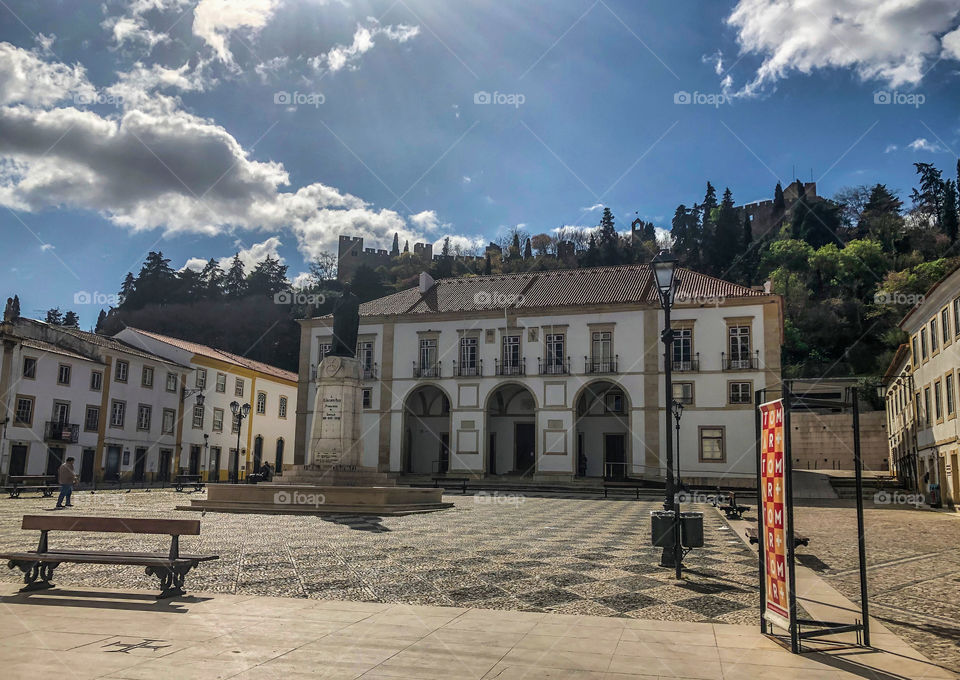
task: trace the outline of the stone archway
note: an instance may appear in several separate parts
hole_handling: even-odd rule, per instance
[[[450,400],[445,392],[434,384],[425,384],[417,387],[408,394],[404,402],[403,434],[401,464],[401,472],[416,474],[436,474],[446,472],[449,468],[450,433],[451,429]]]
[[[486,469],[488,474],[529,476],[537,471],[537,428],[536,424],[537,406],[535,397],[530,389],[518,383],[506,383],[498,386],[488,396],[485,409],[486,425]]]
[[[575,447],[575,474],[579,477],[600,477],[612,479],[621,479],[629,476],[631,455],[630,405],[626,391],[618,383],[608,380],[598,380],[587,384],[579,391],[574,401],[576,438]]]

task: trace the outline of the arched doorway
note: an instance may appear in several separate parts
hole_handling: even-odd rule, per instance
[[[499,386],[491,392],[487,400],[486,411],[487,455],[487,474],[506,475],[533,475],[537,468],[536,404],[533,393],[523,385],[511,383]]]
[[[263,450],[263,436],[257,435],[254,440],[253,473],[259,473],[262,466]]]
[[[432,383],[416,387],[406,398],[404,404],[404,433],[401,471],[414,474],[434,474],[447,472],[449,468],[450,416],[450,402],[446,393]]]
[[[629,422],[630,406],[625,392],[617,383],[603,380],[590,383],[582,388],[575,399],[576,459],[576,477],[601,477],[609,479],[622,479],[629,476],[630,446],[630,427]]]

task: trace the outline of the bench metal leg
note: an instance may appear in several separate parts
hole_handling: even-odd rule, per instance
[[[24,576],[23,580],[26,585],[19,592],[29,592],[33,591],[53,588],[55,586],[50,581],[53,575],[54,570],[59,563],[33,561],[12,560],[7,563],[10,569],[18,568],[23,572]]]
[[[183,596],[186,592],[183,587],[186,575],[192,566],[180,567],[157,567],[151,566],[146,568],[145,572],[148,576],[152,575],[157,576],[160,581],[161,592],[156,599],[165,599],[178,596]]]

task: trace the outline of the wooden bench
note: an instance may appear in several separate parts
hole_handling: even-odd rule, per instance
[[[447,482],[452,482],[461,486],[461,491],[465,496],[467,484],[471,480],[466,477],[433,476],[432,479],[434,483],[434,488],[439,488],[440,482],[444,482],[445,487]]]
[[[51,497],[59,488],[56,476],[40,475],[21,475],[17,476],[8,476],[9,485],[5,487],[5,491],[10,494],[10,498],[18,498],[23,491],[38,491],[42,493],[44,497]]]
[[[810,540],[809,538],[794,531],[794,548],[801,546],[808,547]],[[757,531],[757,527],[750,527],[745,530],[745,535],[749,540],[750,544],[758,544]]]
[[[175,488],[177,492],[182,492],[185,486],[193,486],[195,491],[202,491],[205,485],[201,480],[201,475],[177,475],[175,482]]]
[[[604,497],[607,498],[610,489],[634,489],[636,494],[636,500],[640,498],[639,490],[645,486],[643,480],[604,480],[603,483]]]
[[[724,511],[726,517],[730,519],[742,519],[743,513],[749,510],[751,506],[739,505],[737,502],[735,493],[731,492],[728,496],[726,504],[718,504],[717,507]]]
[[[219,555],[182,555],[179,551],[179,536],[184,535],[200,535],[200,521],[189,519],[160,519],[66,516],[57,514],[53,516],[24,515],[22,522],[22,530],[40,530],[39,544],[35,551],[1,553],[0,559],[8,560],[9,569],[19,568],[24,573],[22,592],[53,588],[51,580],[55,568],[62,563],[130,565],[146,567],[146,574],[157,576],[160,581],[161,592],[158,600],[185,594],[183,586],[186,574],[201,562],[218,559]],[[48,536],[51,531],[68,532],[99,532],[168,535],[172,537],[169,552],[144,553],[92,550],[50,550]]]

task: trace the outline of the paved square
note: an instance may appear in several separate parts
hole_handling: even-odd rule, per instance
[[[221,560],[204,564],[190,574],[186,584],[190,591],[489,608],[697,622],[755,623],[759,606],[756,557],[735,535],[717,511],[709,506],[698,507],[704,514],[705,546],[686,557],[688,581],[678,587],[671,570],[658,567],[660,549],[649,546],[649,512],[661,507],[653,501],[454,495],[455,508],[444,512],[391,518],[270,516],[209,513],[203,517],[200,538],[182,537],[181,550],[219,553]],[[199,515],[172,511],[187,496],[169,491],[77,494],[73,514],[195,517]],[[137,568],[71,564],[59,567],[53,582],[67,586],[102,586],[106,583],[122,588],[152,589],[156,585]],[[21,515],[43,511],[53,504],[47,499],[0,500],[0,549],[32,549],[38,533],[19,530]],[[50,546],[141,550],[159,547],[164,542],[157,537],[53,534]],[[17,574],[5,570],[0,578],[13,583]]]

